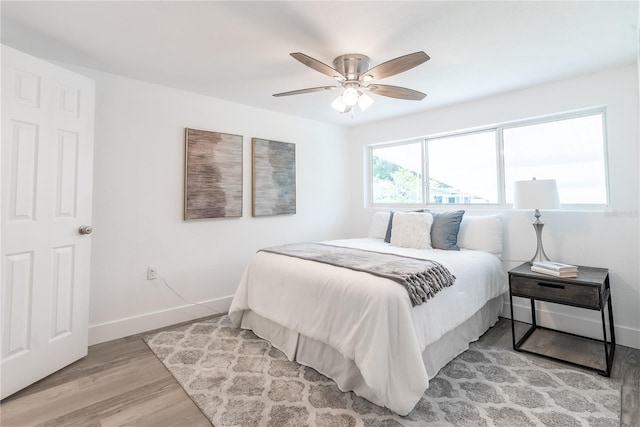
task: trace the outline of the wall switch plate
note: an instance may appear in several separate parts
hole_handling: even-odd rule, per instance
[[[149,266],[147,270],[147,280],[152,280],[157,278],[158,277],[157,268],[154,266]]]

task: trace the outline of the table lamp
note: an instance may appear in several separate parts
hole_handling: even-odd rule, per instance
[[[550,261],[544,251],[541,237],[544,224],[540,220],[540,209],[555,209],[559,208],[559,198],[557,188],[556,181],[552,179],[544,180],[538,180],[534,177],[532,180],[515,182],[514,191],[514,201],[513,205],[515,209],[535,209],[535,220],[533,223],[537,238],[537,249],[534,256],[528,263],[546,261]]]

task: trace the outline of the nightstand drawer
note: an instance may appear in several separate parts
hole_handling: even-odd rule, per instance
[[[511,276],[511,291],[513,296],[518,296],[531,298],[558,303],[565,303],[570,305],[599,310],[601,308],[600,303],[600,288],[597,286],[588,286],[568,283],[565,281],[558,281],[541,279],[537,279],[515,276]]]

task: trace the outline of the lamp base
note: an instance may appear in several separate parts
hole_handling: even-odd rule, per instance
[[[530,266],[535,262],[551,261],[546,254],[543,247],[542,240],[542,230],[545,224],[540,221],[541,214],[537,208],[534,215],[536,219],[533,224],[532,224],[535,230],[537,239],[537,248],[535,254],[529,262]]]

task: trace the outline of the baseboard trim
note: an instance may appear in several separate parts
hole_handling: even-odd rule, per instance
[[[154,312],[89,326],[89,345],[96,344],[176,324],[216,314],[228,312],[233,296],[229,296],[201,302],[197,304],[185,305],[164,310]]]
[[[551,310],[547,307],[537,307],[536,314],[537,322],[539,325],[597,339],[602,339],[602,326],[600,320],[596,320],[559,313]],[[621,325],[616,324],[615,328],[616,344],[637,349],[640,349],[640,330]],[[521,305],[514,302],[514,320],[531,323],[531,312],[530,305]],[[502,316],[510,319],[511,315],[508,295],[505,299]]]
[[[89,326],[89,345],[92,345],[196,319],[220,313],[228,312],[233,296],[228,296],[201,302],[197,305],[185,305],[168,309]],[[562,314],[543,308],[537,308],[537,320],[540,325],[602,340],[602,328],[600,322],[590,319]],[[640,330],[616,324],[615,329],[617,344],[633,348],[640,349]],[[526,305],[514,304],[514,316],[516,320],[529,323],[531,320],[530,307]],[[505,298],[502,317],[511,318],[509,299]]]

